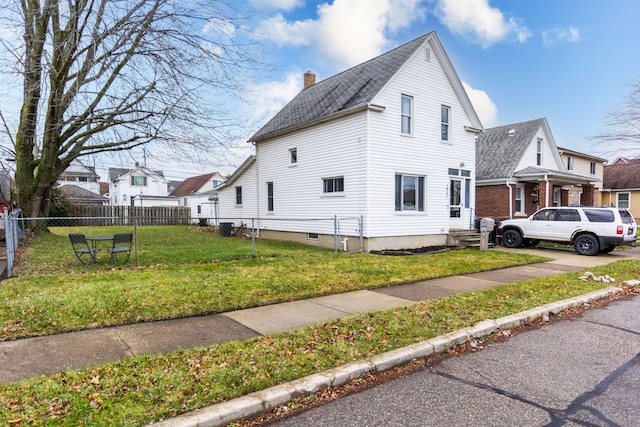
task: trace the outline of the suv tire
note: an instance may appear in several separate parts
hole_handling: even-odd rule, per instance
[[[585,255],[590,256],[596,255],[600,250],[598,239],[594,236],[590,234],[582,234],[574,239],[574,248],[577,253],[581,255]]]
[[[521,246],[523,241],[522,235],[518,231],[513,229],[509,229],[504,232],[502,237],[503,245],[508,248],[517,248]]]

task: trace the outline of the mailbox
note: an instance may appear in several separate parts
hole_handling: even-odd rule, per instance
[[[482,218],[480,222],[480,235],[481,233],[480,248],[482,250],[487,250],[489,247],[489,241],[490,235],[493,231],[495,226],[495,220],[492,218]]]

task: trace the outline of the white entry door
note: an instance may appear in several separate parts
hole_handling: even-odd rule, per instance
[[[464,181],[461,179],[451,178],[449,188],[449,206],[450,228],[461,228],[463,225],[463,214],[464,208],[463,201]]]

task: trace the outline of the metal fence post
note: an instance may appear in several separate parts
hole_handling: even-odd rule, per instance
[[[252,251],[252,257],[254,257],[256,256],[255,245],[255,220],[253,217],[251,220],[251,237],[252,245],[251,243]]]
[[[338,222],[337,215],[334,215],[334,252],[337,253],[338,251],[338,234],[337,236],[338,230]]]

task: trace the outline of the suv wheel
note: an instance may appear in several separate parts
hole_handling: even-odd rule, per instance
[[[574,241],[574,248],[577,253],[581,255],[591,256],[596,254],[600,251],[598,239],[594,236],[590,234],[584,234],[577,237]]]
[[[521,246],[523,239],[521,234],[517,230],[509,229],[511,230],[506,230],[503,234],[502,238],[504,246],[508,248],[517,248]]]

